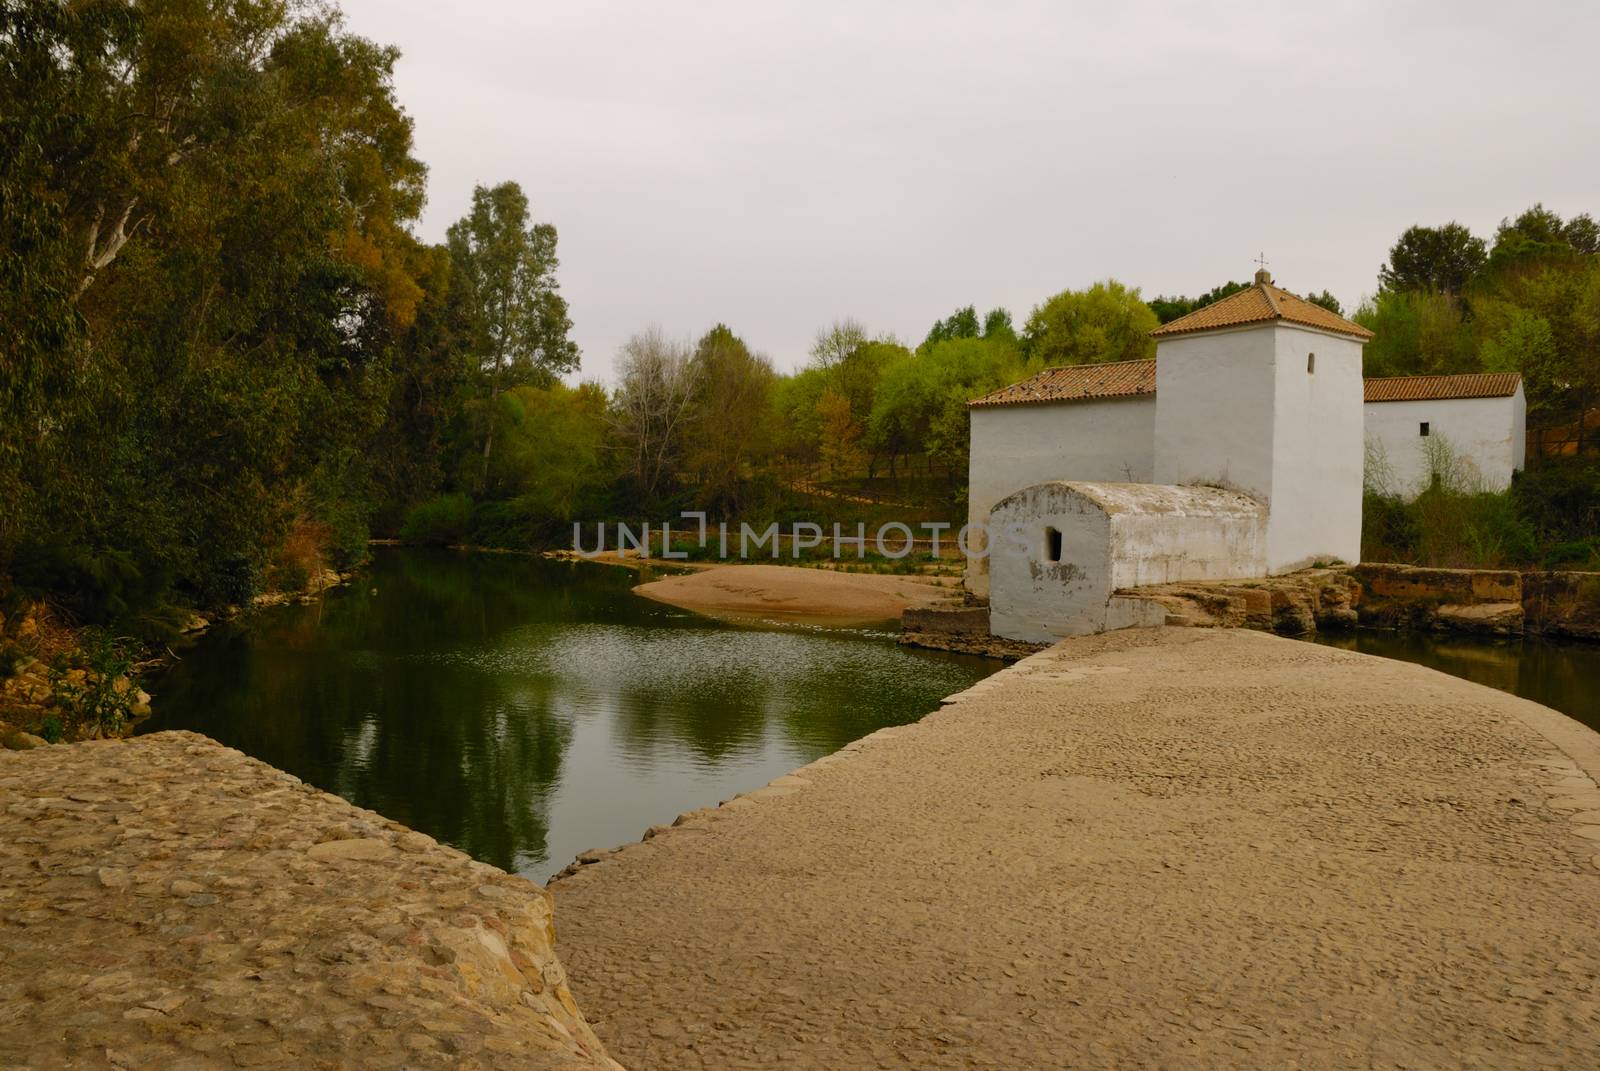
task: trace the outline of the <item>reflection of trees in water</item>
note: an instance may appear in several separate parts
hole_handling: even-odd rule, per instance
[[[628,755],[637,758],[653,755],[664,747],[673,750],[687,749],[709,765],[761,744],[768,716],[768,690],[749,676],[736,681],[707,682],[703,677],[683,682],[621,683],[614,696],[613,734]]]
[[[376,694],[348,699],[330,708],[347,711],[337,773],[338,793],[459,847],[475,858],[515,871],[522,862],[546,858],[548,798],[560,775],[563,755],[572,738],[572,724],[556,712],[549,681],[507,679],[402,662],[375,676],[371,683]]]

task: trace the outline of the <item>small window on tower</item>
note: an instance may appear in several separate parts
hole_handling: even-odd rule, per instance
[[[1430,434],[1430,427],[1429,422],[1420,422],[1419,435],[1422,437],[1428,437]]]
[[[1046,526],[1045,553],[1046,561],[1052,563],[1060,563],[1062,554],[1062,533],[1055,528]]]
[[[1314,374],[1315,370],[1315,352],[1308,353],[1307,366],[1307,370],[1308,374]]]

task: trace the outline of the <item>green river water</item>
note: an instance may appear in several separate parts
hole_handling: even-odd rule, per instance
[[[200,639],[150,685],[156,712],[138,730],[193,729],[489,862],[542,881],[583,850],[636,840],[647,827],[746,791],[880,728],[914,721],[953,694],[1001,667],[997,661],[901,648],[888,630],[733,627],[632,595],[637,576],[624,569],[513,556],[384,548],[354,585],[312,605],[282,607],[251,615],[244,627],[220,626]]]

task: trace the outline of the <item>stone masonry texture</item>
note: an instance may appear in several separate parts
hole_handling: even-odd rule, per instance
[[[616,1068],[577,1010],[554,952],[550,898],[543,890],[196,734],[168,732],[138,738],[0,752],[0,1068],[544,1068]]]

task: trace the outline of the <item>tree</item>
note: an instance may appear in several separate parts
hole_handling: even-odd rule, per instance
[[[697,385],[697,369],[688,345],[667,338],[657,326],[632,336],[620,350],[616,364],[621,384],[614,401],[613,425],[627,453],[629,470],[640,492],[652,499],[665,485],[679,465],[682,442]]]
[[[1016,343],[1017,337],[1010,311],[997,306],[985,315],[981,338],[988,340]]]
[[[371,466],[366,447],[384,414],[396,342],[420,306],[422,253],[407,229],[421,205],[424,168],[411,154],[411,124],[392,95],[394,52],[347,33],[336,15],[309,4],[238,0],[77,3],[21,0],[0,7],[0,291],[0,331],[7,339],[0,384],[0,571],[51,576],[58,589],[113,572],[141,590],[119,604],[133,611],[177,593],[199,601],[242,600],[293,517],[307,507],[339,512],[348,546],[359,546]]]
[[[1379,290],[1395,292],[1418,291],[1460,295],[1483,266],[1487,257],[1485,243],[1462,225],[1452,222],[1439,227],[1411,226],[1390,249],[1388,261],[1379,269]]]
[[[1463,318],[1459,298],[1435,291],[1382,291],[1355,313],[1354,320],[1376,334],[1363,350],[1364,374],[1375,377],[1423,374],[1449,374],[1479,370],[1472,323]]]
[[[858,322],[846,319],[820,332],[812,351],[812,367],[822,373],[825,388],[844,401],[852,426],[852,443],[864,441],[878,383],[888,365],[909,356],[909,351],[891,338],[871,338]],[[867,458],[869,477],[875,473],[877,457],[875,452]],[[828,432],[820,429],[820,444],[826,448]],[[828,412],[834,413],[830,400]]]
[[[1495,240],[1496,252],[1507,246],[1528,245],[1547,247],[1563,247],[1579,254],[1589,256],[1600,254],[1600,226],[1589,214],[1580,214],[1565,221],[1556,213],[1537,203],[1513,220],[1503,219],[1497,229]]]
[[[1149,358],[1154,355],[1154,342],[1149,335],[1160,323],[1140,297],[1139,290],[1110,279],[1080,291],[1066,290],[1034,308],[1023,327],[1022,349],[1033,365],[1052,366]]]
[[[814,366],[832,374],[845,363],[848,359],[868,338],[865,328],[852,317],[836,321],[827,328],[819,330],[815,338],[810,354]]]
[[[475,186],[471,212],[449,228],[447,241],[471,316],[473,348],[488,382],[488,406],[483,438],[481,482],[487,484],[500,392],[511,384],[547,385],[557,374],[575,370],[580,359],[576,345],[566,337],[572,325],[555,279],[557,233],[550,224],[530,224],[528,200],[516,182],[505,182],[493,187]]]
[[[1022,377],[1024,369],[1016,347],[1002,338],[989,339],[967,338],[942,341],[928,352],[890,366],[879,385],[870,424],[872,439],[890,451],[891,464],[896,453],[926,452],[930,459],[944,465],[948,477],[955,479],[966,473],[968,450],[967,401]]]
[[[993,308],[980,320],[972,304],[954,311],[949,317],[935,322],[924,341],[916,350],[920,353],[926,353],[940,342],[960,338],[977,338],[1015,340],[1016,334],[1009,311],[1000,307]]]
[[[824,389],[817,406],[820,429],[820,462],[823,476],[827,479],[840,479],[854,475],[861,468],[862,458],[860,446],[861,426],[852,416],[848,398],[832,389]]]
[[[1337,315],[1343,316],[1343,309],[1339,300],[1326,289],[1319,293],[1308,293],[1305,297],[1308,302],[1320,306]]]
[[[935,322],[923,343],[919,348],[919,352],[926,351],[939,342],[954,338],[969,338],[978,337],[980,330],[980,322],[974,305],[969,305],[956,311],[946,318]]]
[[[767,357],[752,353],[746,343],[720,322],[701,338],[692,356],[694,391],[691,401],[684,455],[685,466],[696,474],[701,506],[731,515],[742,503],[742,491],[755,464],[764,459],[771,449],[771,395],[776,376]]]
[[[604,484],[604,454],[608,432],[606,391],[598,384],[586,383],[571,389],[557,379],[544,387],[519,385],[508,388],[497,400],[503,415],[496,425],[500,448],[494,452],[491,485],[499,494],[515,496],[520,512],[527,516],[568,522],[576,518],[581,507],[598,499]]]
[[[1207,306],[1235,293],[1248,288],[1249,284],[1230,281],[1214,288],[1196,298],[1156,296],[1148,304],[1162,325],[1196,310]]]

